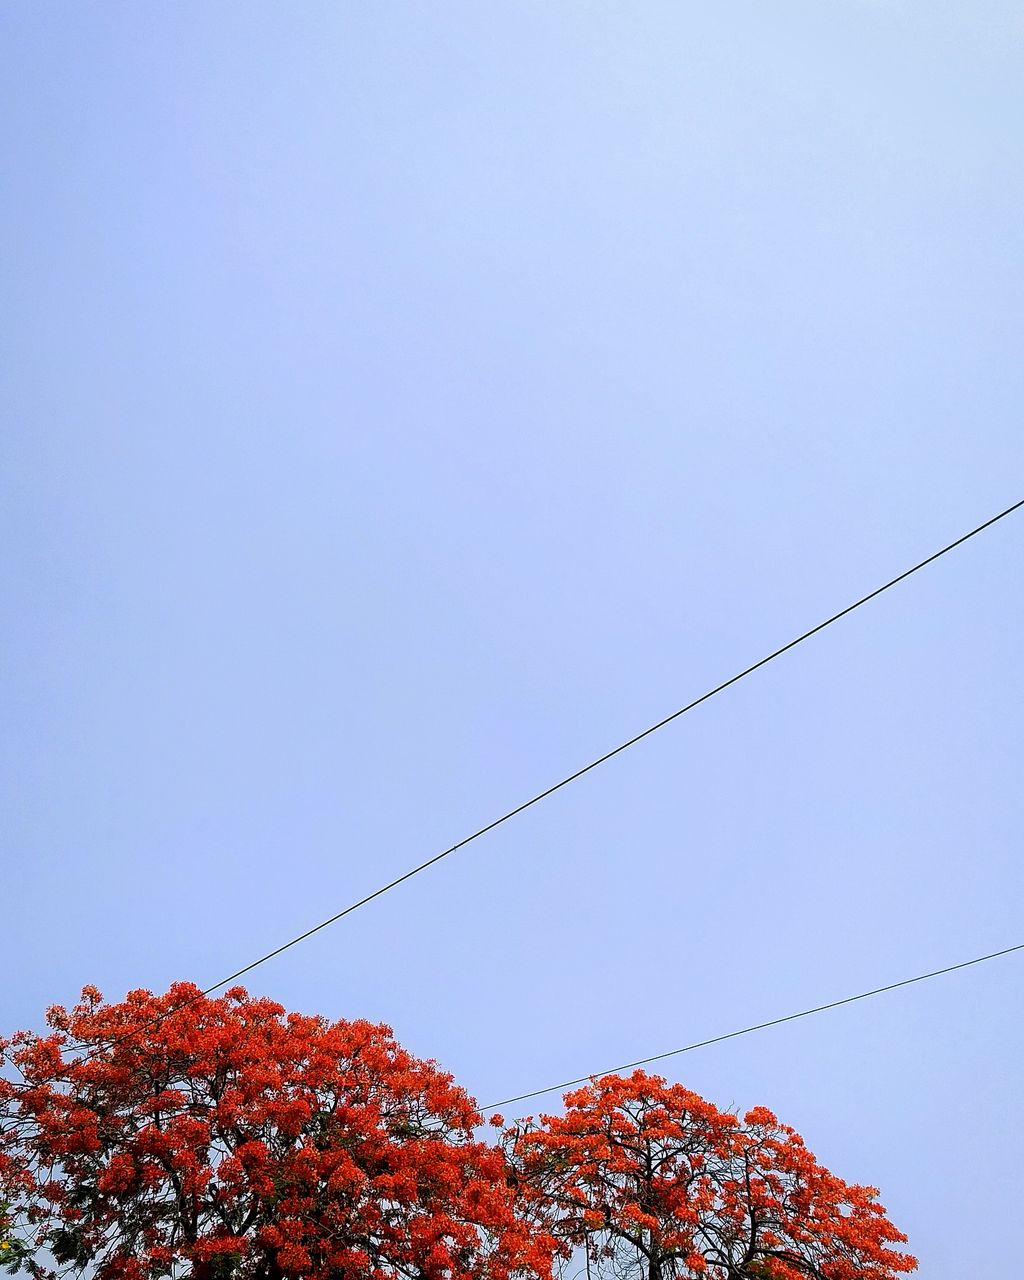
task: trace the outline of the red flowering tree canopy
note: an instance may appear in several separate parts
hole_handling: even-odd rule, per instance
[[[566,1114],[512,1127],[505,1132],[506,1152],[517,1173],[525,1208],[528,1203],[538,1223],[561,1239],[564,1251],[585,1250],[590,1274],[660,1280],[698,1276],[710,1280],[887,1280],[916,1268],[916,1260],[892,1247],[906,1239],[888,1220],[873,1188],[847,1184],[818,1164],[799,1136],[762,1107],[748,1112],[742,1121],[682,1087],[639,1071],[627,1078],[611,1074],[566,1095]]]
[[[644,1073],[605,1077],[566,1095],[566,1114],[506,1128],[499,1148],[473,1137],[482,1119],[472,1100],[433,1064],[409,1056],[383,1026],[290,1014],[237,988],[214,1000],[181,983],[161,997],[134,991],[120,1004],[107,1004],[89,987],[75,1010],[50,1009],[46,1036],[20,1033],[0,1044],[0,1266],[25,1267],[39,1280],[67,1272],[103,1280],[153,1280],[162,1276],[209,1280],[548,1280],[555,1255],[567,1264],[582,1250],[593,1280],[608,1275],[624,1280],[892,1280],[916,1266],[871,1188],[849,1185],[820,1166],[796,1133],[759,1107],[740,1120],[681,1087]]]
[[[327,1280],[438,1280],[543,1276],[548,1272],[552,1241],[518,1218],[501,1151],[473,1139],[481,1118],[470,1098],[439,1069],[404,1052],[384,1026],[286,1014],[280,1006],[236,989],[208,1000],[192,985],[178,984],[162,997],[136,990],[121,1004],[105,1004],[96,989],[86,988],[76,1009],[51,1008],[45,1037],[23,1033],[0,1043],[7,1078],[0,1080],[0,1202],[9,1202],[6,1253],[41,1278],[66,1270],[112,1280],[173,1276]]]

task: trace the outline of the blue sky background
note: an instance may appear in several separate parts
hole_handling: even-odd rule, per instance
[[[109,997],[187,977],[206,985],[449,844],[1022,496],[1024,19],[1014,3],[543,4],[11,4],[2,9],[2,570],[3,1028],[39,1024],[43,1007],[94,981]],[[250,986],[298,1009],[386,1020],[415,1052],[440,1059],[483,1103],[1021,941],[1021,514],[540,807],[253,975]],[[666,1063],[668,1073],[723,1104],[769,1104],[843,1177],[877,1184],[931,1280],[1004,1272],[1019,1252],[1023,961],[1017,957]]]

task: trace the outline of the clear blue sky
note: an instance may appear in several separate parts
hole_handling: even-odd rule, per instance
[[[0,16],[3,171],[2,741],[4,1028],[39,1024],[42,1008],[93,981],[109,996],[186,977],[206,985],[463,835],[1023,495],[1024,19],[1015,3],[524,3],[8,4]],[[1023,516],[1018,516],[554,799],[252,976],[251,987],[298,1009],[387,1020],[411,1049],[442,1061],[483,1103],[1024,940],[1020,846]],[[932,1280],[1001,1273],[1019,1257],[1023,960],[1015,958],[667,1063],[669,1073],[723,1104],[769,1104],[842,1176],[876,1184]]]

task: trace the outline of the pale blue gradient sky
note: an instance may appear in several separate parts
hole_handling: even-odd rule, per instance
[[[1024,20],[1013,3],[545,4],[8,4],[0,14],[3,286],[2,432],[4,989],[2,1026],[37,1025],[43,1007],[94,981],[110,996],[187,977],[207,984],[472,830],[1021,496],[1024,285]],[[250,985],[298,1009],[387,1020],[414,1051],[440,1059],[484,1102],[1023,940],[1020,860],[1022,519],[1020,515],[556,798],[254,975]],[[842,1176],[877,1184],[932,1280],[1001,1273],[1019,1251],[1023,962],[1015,958],[666,1064],[667,1072],[722,1103],[771,1105]]]

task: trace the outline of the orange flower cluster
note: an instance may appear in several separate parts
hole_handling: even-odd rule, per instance
[[[752,1109],[742,1121],[680,1086],[637,1070],[628,1078],[611,1074],[565,1096],[566,1114],[527,1121],[505,1131],[506,1158],[517,1173],[523,1211],[560,1241],[563,1254],[582,1248],[599,1273],[604,1265],[612,1275],[637,1274],[645,1279],[753,1277],[776,1280],[884,1280],[917,1268],[914,1258],[891,1247],[907,1239],[888,1220],[873,1188],[849,1185],[819,1165],[800,1137],[765,1108]]]
[[[762,1108],[740,1120],[657,1076],[607,1077],[566,1096],[567,1114],[509,1127],[496,1147],[474,1136],[483,1119],[472,1100],[436,1065],[409,1056],[384,1026],[296,1015],[236,988],[214,1000],[181,983],[162,996],[133,991],[122,1004],[107,1004],[89,987],[76,1009],[48,1011],[49,1034],[0,1040],[0,1057],[21,1079],[0,1078],[0,1196],[35,1245],[17,1259],[39,1280],[70,1271],[104,1280],[152,1280],[163,1275],[246,1280],[544,1280],[581,1248],[596,1267],[639,1269],[642,1279],[758,1277],[788,1280],[891,1280],[916,1264],[891,1246],[903,1241],[868,1188],[849,1186],[819,1166],[798,1137]]]
[[[251,999],[239,987],[212,1001],[182,983],[160,997],[133,991],[122,1005],[105,1005],[92,988],[74,1010],[50,1009],[48,1037],[20,1035],[0,1045],[22,1082],[0,1081],[0,1184],[57,1264],[90,1268],[99,1280],[132,1280],[184,1272],[200,1280],[226,1277],[388,1280],[401,1276],[498,1280],[548,1274],[553,1242],[519,1218],[499,1150],[473,1137],[481,1118],[471,1099],[432,1063],[416,1060],[398,1045],[386,1027],[290,1014],[268,1000]],[[36,1276],[57,1274],[35,1263]]]

